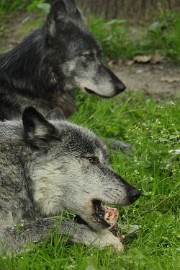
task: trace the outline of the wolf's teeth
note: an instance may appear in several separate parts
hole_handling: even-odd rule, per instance
[[[114,214],[113,214],[109,216],[108,219],[110,221],[114,220],[114,216],[115,218]]]
[[[109,213],[107,211],[104,217],[104,220],[107,220],[109,216]]]

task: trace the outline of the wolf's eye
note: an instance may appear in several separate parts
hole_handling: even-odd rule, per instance
[[[98,164],[98,158],[96,157],[89,157],[87,158],[91,164]]]
[[[93,53],[88,53],[83,55],[85,56],[87,60],[93,60],[94,58],[94,57]]]

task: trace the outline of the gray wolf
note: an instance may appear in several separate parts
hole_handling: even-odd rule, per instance
[[[63,111],[66,117],[70,116],[74,111],[75,107],[74,99],[72,95],[73,90],[79,88],[86,93],[93,94],[106,98],[112,97],[124,91],[125,86],[102,61],[100,48],[97,42],[84,23],[80,12],[76,5],[75,0],[58,0],[52,7],[47,17],[45,24],[23,40],[19,45],[12,50],[0,56],[0,120],[10,119],[19,117],[27,106],[33,106],[45,115],[50,110],[56,107],[60,107]]]
[[[119,250],[123,249],[122,244],[118,238],[111,233],[109,229],[116,223],[118,214],[117,209],[101,204],[103,203],[124,206],[131,204],[140,196],[140,191],[135,187],[126,182],[123,178],[113,171],[109,163],[106,149],[99,137],[87,129],[70,123],[63,119],[57,109],[49,112],[46,118],[32,107],[27,107],[23,113],[22,120],[12,120],[0,122],[0,221],[0,248],[2,254],[4,249],[10,252],[17,252],[23,250],[27,242],[39,242],[48,234],[49,230],[54,229],[57,224],[57,215],[64,210],[74,211],[82,222],[77,222],[63,217],[59,231],[59,235],[68,235],[69,241],[82,243],[99,247],[112,246]]]

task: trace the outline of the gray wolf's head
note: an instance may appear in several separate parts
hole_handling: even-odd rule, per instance
[[[26,166],[30,168],[29,175],[34,184],[34,199],[39,206],[43,214],[49,215],[52,214],[54,215],[65,209],[75,211],[89,226],[95,230],[99,230],[111,226],[113,222],[117,220],[117,209],[102,205],[102,203],[124,206],[131,204],[140,196],[140,191],[126,182],[123,178],[113,171],[109,163],[106,149],[100,139],[93,133],[87,129],[73,124],[63,120],[47,120],[38,112],[33,108],[29,107],[23,112],[24,137],[25,141],[32,152],[32,156],[30,160],[30,165]],[[47,118],[52,119],[50,112]],[[52,112],[54,117],[57,113]],[[61,116],[57,115],[57,119]]]
[[[53,5],[47,18],[45,29],[45,44],[46,56],[43,61],[50,63],[53,76],[52,80],[56,83],[60,81],[64,83],[64,89],[68,90],[76,88],[80,88],[85,92],[104,97],[112,97],[125,90],[125,86],[115,75],[111,70],[102,63],[101,56],[101,52],[98,43],[86,27],[82,19],[81,13],[76,6],[75,0],[60,0]]]

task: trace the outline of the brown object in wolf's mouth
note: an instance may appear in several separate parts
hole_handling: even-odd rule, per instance
[[[110,225],[110,229],[112,226],[113,228],[116,223],[117,222],[119,213],[118,212],[116,208],[112,208],[105,205],[101,204],[101,208],[102,208],[105,214],[104,215],[104,221],[105,221]]]
[[[109,222],[110,227],[109,229],[112,234],[118,238],[122,242],[124,240],[125,236],[120,233],[120,229],[117,223],[119,213],[118,212],[116,208],[112,208],[105,205],[100,204],[102,205],[101,206],[105,213],[104,218],[104,219],[108,224]]]

